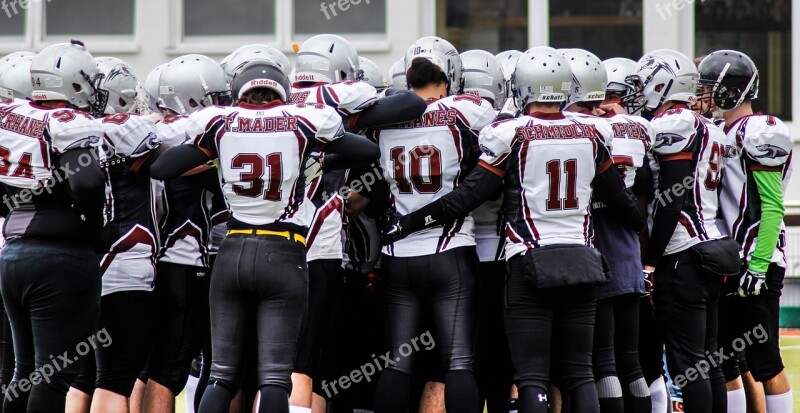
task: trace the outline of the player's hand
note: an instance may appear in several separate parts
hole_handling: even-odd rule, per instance
[[[753,271],[749,269],[740,277],[739,289],[738,293],[740,297],[756,296],[761,294],[762,290],[766,290],[768,287],[766,283],[766,275],[763,273]]]
[[[400,239],[404,238],[407,234],[404,233],[403,227],[401,222],[403,217],[400,213],[394,211],[386,213],[384,220],[381,236],[382,245],[389,245]]]
[[[620,105],[616,103],[609,103],[611,104],[600,105],[599,108],[607,113],[610,112],[616,114],[625,114],[627,113],[624,108]]]
[[[644,283],[646,294],[651,305],[653,305],[653,298],[652,294],[654,289],[654,273],[655,267],[645,266],[643,270]]]
[[[323,154],[319,152],[312,152],[309,156],[306,162],[305,167],[305,171],[306,185],[310,184],[318,177],[323,174],[323,165],[322,161],[323,157]]]

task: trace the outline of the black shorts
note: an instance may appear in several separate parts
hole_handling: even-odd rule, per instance
[[[232,234],[226,238],[220,248],[211,278],[211,321],[212,359],[210,383],[221,382],[227,389],[238,389],[245,371],[243,359],[248,331],[256,330],[257,338],[257,380],[259,388],[268,385],[279,386],[291,391],[291,375],[297,352],[297,347],[308,305],[308,271],[305,247],[300,243],[276,236]]]
[[[720,306],[720,339],[719,346],[724,349],[724,356],[729,357],[725,360],[724,369],[727,380],[731,380],[739,375],[741,367],[736,354],[743,350],[746,355],[747,365],[755,380],[763,382],[771,379],[785,369],[781,358],[779,342],[780,300],[784,283],[785,269],[771,263],[766,274],[766,283],[768,288],[759,295],[744,298],[733,296],[724,298]]]
[[[153,338],[147,366],[147,377],[168,388],[176,395],[182,391],[188,377],[192,361],[199,353],[209,333],[209,278],[207,268],[159,262],[157,266],[157,274],[154,293],[154,314],[152,330]]]
[[[341,259],[321,259],[308,262],[309,282],[309,298],[307,318],[298,347],[298,353],[295,365],[295,371],[313,378],[330,371],[329,358],[331,354],[331,337],[336,311],[343,286]]]
[[[459,370],[474,370],[477,315],[477,303],[475,295],[477,256],[474,247],[463,247],[437,254],[415,257],[395,257],[383,255],[381,264],[384,295],[387,308],[387,331],[393,362],[388,367],[411,375],[416,353],[433,349],[428,340],[433,339],[442,360],[442,369],[446,371]],[[425,316],[432,320],[433,331],[424,330],[422,320]],[[429,304],[430,314],[424,310]]]

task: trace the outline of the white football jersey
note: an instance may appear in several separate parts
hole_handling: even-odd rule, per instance
[[[162,144],[156,130],[156,125],[149,117],[120,113],[96,120],[104,132],[104,148],[107,164],[106,171],[106,214],[109,222],[102,232],[105,250],[101,257],[102,295],[120,291],[150,291],[154,288],[155,262],[158,245],[158,228],[155,218],[155,203],[152,196],[149,177],[138,175],[138,168],[150,152]]]
[[[728,128],[726,146],[723,152],[725,156],[720,201],[721,215],[720,230],[737,240],[742,247],[745,257],[749,263],[757,242],[761,213],[761,204],[759,192],[753,179],[751,171],[758,170],[782,172],[784,194],[792,173],[791,162],[793,140],[790,131],[780,119],[765,115],[750,115],[739,120]],[[771,262],[786,268],[785,242],[785,226],[782,224],[780,237],[774,251]]]
[[[589,116],[564,113],[526,115],[515,119],[495,123],[481,132],[480,142],[483,153],[481,160],[482,166],[492,170],[504,168],[500,173],[505,175],[506,259],[540,246],[559,244],[591,245],[592,236],[589,208],[592,192],[591,183],[596,175],[603,172],[612,166],[609,152],[604,143],[598,128],[608,127],[607,123],[591,120]]]
[[[427,109],[419,119],[367,133],[379,144],[381,151],[381,162],[386,180],[390,187],[392,200],[397,211],[402,214],[408,214],[438,199],[456,188],[468,169],[475,163],[477,138],[479,131],[495,119],[495,111],[489,103],[470,95],[458,95],[443,98],[429,103]],[[459,247],[475,245],[472,216],[467,216],[449,225],[431,228],[415,233],[384,248],[383,252],[389,255],[403,257],[430,255]]]
[[[313,147],[339,139],[344,132],[340,116],[334,109],[321,104],[309,105],[291,105],[275,104],[256,106],[241,103],[236,107],[212,107],[191,115],[192,124],[188,135],[194,137],[186,144],[193,144],[218,160],[219,179],[233,218],[242,223],[255,226],[275,224],[287,224],[307,229],[311,224],[315,209],[305,200],[303,175],[306,158]]]
[[[53,178],[53,171],[58,169],[54,162],[54,156],[72,149],[98,147],[102,139],[103,130],[90,114],[72,109],[52,109],[39,106],[31,102],[15,102],[0,108],[0,170],[0,182],[16,188],[30,188],[36,193],[44,188],[46,182]]]
[[[307,260],[311,261],[319,259],[342,259],[343,255],[342,230],[343,224],[344,202],[339,190],[344,183],[344,179],[338,179],[338,185],[324,185],[323,180],[331,178],[329,173],[327,178],[319,177],[310,184],[306,195],[316,208],[314,218],[307,239]],[[302,88],[294,87],[292,91],[290,101],[297,104],[324,104],[333,108],[343,117],[348,117],[362,111],[377,102],[378,95],[374,87],[364,82],[352,81],[330,84],[325,84]]]
[[[691,180],[684,183],[677,191],[686,191],[686,199],[673,235],[665,250],[664,255],[673,254],[687,249],[700,242],[718,238],[722,236],[716,225],[716,219],[718,207],[718,188],[723,167],[723,152],[726,140],[725,134],[711,122],[687,108],[670,109],[653,119],[651,123],[655,133],[655,137],[652,149],[658,161],[662,162],[666,159],[685,159],[692,160],[695,168],[694,175]],[[662,193],[657,192],[654,204],[654,214],[658,213],[659,206],[667,203],[677,190],[673,188]]]
[[[643,166],[646,155],[651,149],[655,134],[651,124],[643,118],[624,114],[618,114],[611,117],[603,118],[610,124],[614,138],[613,143],[609,148],[614,164],[622,174],[626,187],[631,188],[634,183],[637,169]]]

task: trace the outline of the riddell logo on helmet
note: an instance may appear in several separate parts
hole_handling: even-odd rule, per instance
[[[34,94],[33,96],[33,100],[35,101],[48,100],[48,96],[45,94]]]
[[[275,87],[279,86],[277,82],[274,81],[269,79],[257,79],[249,82],[249,86],[254,87],[262,86]]]
[[[314,81],[316,80],[314,75],[308,74],[300,74],[295,76],[295,81],[297,82],[310,81]]]

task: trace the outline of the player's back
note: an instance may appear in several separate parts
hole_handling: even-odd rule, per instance
[[[506,256],[511,257],[527,249],[545,245],[562,244],[590,245],[592,236],[588,209],[592,194],[591,184],[595,176],[611,166],[608,152],[599,136],[595,125],[560,113],[550,114],[539,114],[497,123],[482,132],[481,141],[485,157],[494,158],[493,164],[506,163],[505,211],[507,220],[506,233],[508,240]],[[500,146],[492,141],[503,141]],[[495,150],[506,152],[491,154]]]
[[[378,143],[381,151],[381,161],[395,207],[400,214],[408,214],[434,201],[453,190],[477,161],[476,145],[479,131],[494,119],[495,111],[489,104],[479,98],[467,94],[446,97],[430,103],[422,116],[416,120],[369,132],[369,136]],[[472,218],[468,216],[444,227],[432,228],[412,235],[385,249],[386,253],[402,256],[411,256],[432,254],[459,246],[474,245],[473,226]]]

